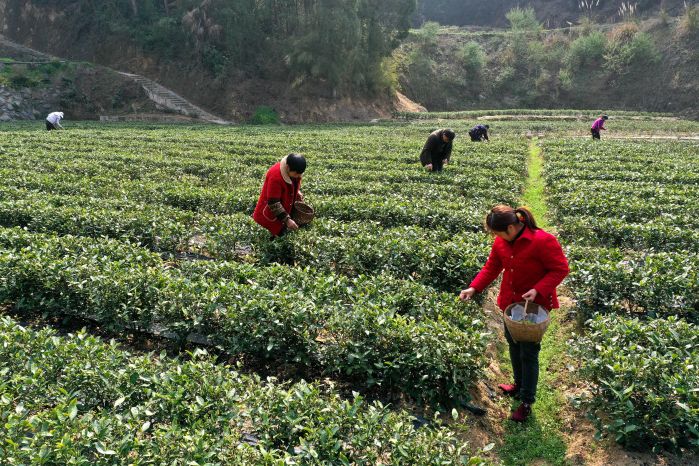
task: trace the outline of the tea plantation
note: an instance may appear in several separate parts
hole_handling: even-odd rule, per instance
[[[573,296],[580,324],[570,350],[589,389],[580,401],[599,431],[627,446],[699,452],[699,146],[692,141],[606,140],[596,143],[577,137],[576,121],[502,121],[489,144],[467,143],[471,114],[455,113],[448,122],[407,116],[403,121],[368,126],[226,127],[171,125],[73,123],[67,131],[44,132],[23,123],[0,127],[0,300],[5,310],[0,325],[0,464],[479,464],[498,462],[497,446],[489,453],[465,442],[462,407],[492,361],[486,348],[501,337],[490,331],[483,301],[462,303],[456,297],[487,259],[492,239],[482,232],[483,216],[494,203],[519,204],[527,181],[530,144],[539,144],[543,150],[546,202],[574,272],[564,284]],[[301,189],[318,214],[312,225],[274,241],[250,218],[267,168],[289,152],[303,152],[309,163]],[[452,161],[441,174],[425,173],[417,158],[428,132],[446,125],[458,132]],[[621,115],[620,127],[695,132],[696,122],[666,121],[667,116]],[[121,337],[132,334],[174,342],[181,355],[145,353],[129,346]],[[65,319],[88,323],[121,343],[41,325]],[[453,413],[454,421],[438,414],[424,426],[411,415],[411,408]],[[278,368],[277,378],[255,375],[255,367]],[[534,143],[523,136],[533,131],[547,134]],[[238,366],[221,363],[230,357]]]
[[[562,239],[570,244],[569,257],[573,270],[568,284],[575,294],[579,314],[588,321],[589,333],[578,338],[573,351],[582,362],[581,376],[592,381],[592,389],[583,401],[588,404],[600,433],[610,434],[618,441],[633,447],[650,446],[654,449],[687,447],[697,450],[699,444],[699,276],[699,145],[691,142],[605,142],[558,140],[545,143],[546,172],[550,190],[549,200],[553,208]]]

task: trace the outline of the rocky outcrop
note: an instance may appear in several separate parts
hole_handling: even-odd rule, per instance
[[[36,105],[35,102],[48,101],[47,95],[43,98],[28,88],[17,90],[4,86],[0,86],[0,122],[4,122],[12,120],[34,120],[40,118],[45,114],[49,113],[48,107],[44,105]]]

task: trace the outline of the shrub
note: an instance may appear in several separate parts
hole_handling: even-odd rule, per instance
[[[627,447],[646,448],[651,444],[654,449],[687,447],[699,452],[699,370],[699,328],[674,317],[647,321],[605,315],[587,322],[589,333],[575,341],[572,349],[573,355],[581,361],[580,377],[591,383],[591,392],[580,400],[589,410],[590,416],[596,425],[598,437],[609,435]]]
[[[689,37],[699,34],[699,6],[695,5],[686,5],[685,12],[682,17],[680,23],[679,28],[680,34],[684,36]]]
[[[538,20],[537,20],[535,11],[532,7],[524,8],[517,7],[510,10],[506,15],[507,20],[510,22],[510,26],[513,31],[529,31],[536,32],[540,31],[542,27]]]
[[[37,331],[22,327],[7,317],[0,319],[0,373],[3,377],[0,393],[3,444],[0,450],[0,463],[5,464],[388,464],[485,464],[485,458],[471,457],[466,444],[436,422],[434,426],[417,429],[409,413],[389,409],[378,401],[370,402],[358,394],[343,398],[327,387],[303,382],[284,384],[240,374],[216,362],[203,351],[197,350],[180,360],[151,354],[133,355],[122,350],[114,341],[107,343],[84,333],[64,336],[51,329]]]
[[[480,45],[474,41],[470,41],[459,50],[457,56],[461,63],[467,75],[472,78],[479,78],[485,65],[486,56]]]
[[[12,74],[9,79],[10,86],[17,89],[27,87],[37,87],[40,83],[38,80],[25,71],[19,70]]]
[[[279,116],[275,109],[266,105],[257,107],[253,116],[248,123],[255,124],[263,125],[270,124],[280,124]]]
[[[440,27],[440,23],[430,21],[423,24],[423,25],[420,29],[416,31],[415,35],[418,43],[423,49],[428,49],[436,46],[437,42],[437,37]]]
[[[641,32],[637,32],[631,36],[631,29],[625,27],[619,34],[615,34],[614,38],[609,47],[608,52],[605,56],[606,61],[605,66],[609,71],[618,76],[622,76],[655,64],[660,60],[660,54],[654,42],[648,34]]]
[[[573,41],[564,59],[564,64],[567,70],[572,73],[583,70],[600,67],[604,61],[604,55],[607,43],[606,37],[600,32],[596,31],[588,35],[580,37]]]
[[[566,69],[562,68],[559,72],[558,78],[562,89],[569,91],[575,87],[572,73]]]

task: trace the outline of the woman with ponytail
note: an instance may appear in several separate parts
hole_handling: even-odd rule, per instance
[[[487,215],[485,221],[486,230],[493,234],[495,238],[489,258],[480,272],[471,283],[460,295],[460,300],[469,300],[475,293],[481,292],[489,285],[504,271],[497,302],[498,306],[504,311],[510,304],[521,301],[534,301],[549,310],[559,307],[556,292],[556,288],[569,273],[568,262],[558,241],[554,236],[538,228],[531,212],[526,207],[514,208],[504,205],[497,205]],[[505,394],[520,398],[521,404],[509,419],[523,423],[531,413],[531,406],[535,400],[539,368],[538,356],[540,349],[540,343],[518,343],[514,341],[505,326],[505,336],[508,343],[514,378],[514,384],[502,384],[498,386]]]

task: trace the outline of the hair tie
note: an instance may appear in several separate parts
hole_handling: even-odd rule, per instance
[[[517,212],[516,215],[519,221],[523,223],[525,220],[525,218],[521,213]]]

